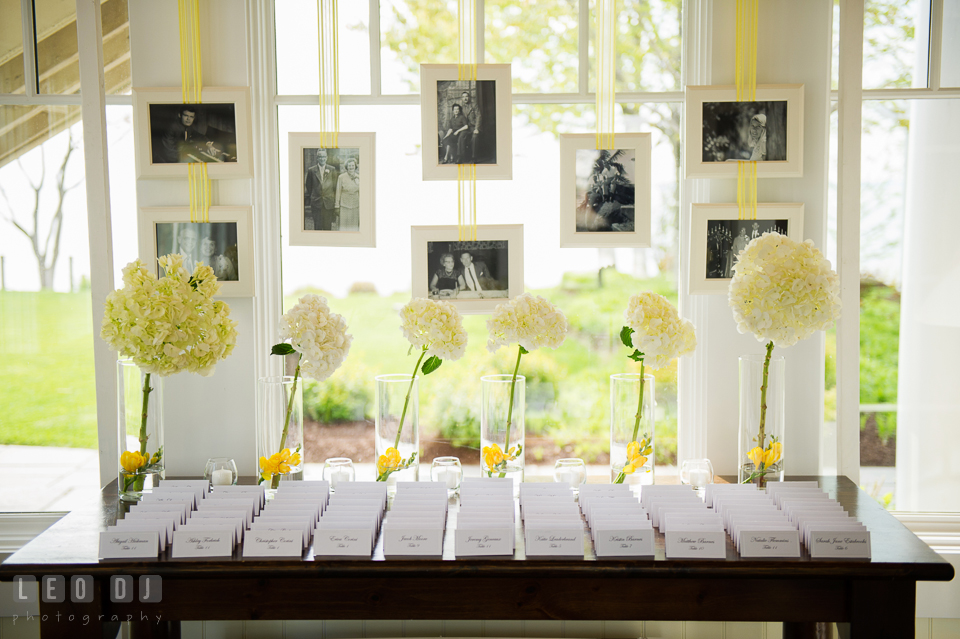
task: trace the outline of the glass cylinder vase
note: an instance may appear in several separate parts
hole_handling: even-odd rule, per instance
[[[122,501],[139,501],[144,493],[149,493],[164,476],[162,378],[156,374],[145,374],[130,358],[118,360],[118,492]]]
[[[302,398],[303,378],[291,376],[262,377],[258,381],[257,408],[257,440],[256,465],[261,483],[265,484],[268,494],[274,493],[279,486],[280,481],[295,481],[303,479],[303,402]]]
[[[378,481],[385,481],[388,485],[388,493],[395,493],[397,481],[417,481],[419,476],[419,432],[418,423],[419,409],[418,386],[419,377],[406,374],[390,374],[376,377],[376,428],[375,451],[377,463],[376,473]]]
[[[610,426],[610,470],[612,483],[622,483],[648,485],[655,482],[655,377],[650,374],[624,374],[610,375],[610,388],[611,419]]]
[[[777,356],[770,359],[768,371],[764,380],[764,354],[743,356],[739,358],[739,384],[740,388],[738,466],[740,483],[757,483],[762,489],[768,481],[782,481],[784,474],[783,458],[784,454],[783,443],[785,423],[785,368],[783,356]]]
[[[517,375],[515,381],[511,374],[481,377],[482,391],[481,418],[481,475],[489,477],[513,478],[515,492],[518,488],[524,477],[525,443],[524,416],[525,412],[525,376]]]

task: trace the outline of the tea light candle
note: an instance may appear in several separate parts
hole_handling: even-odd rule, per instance
[[[579,472],[570,470],[572,471],[563,471],[559,473],[560,482],[569,484],[573,488],[578,488],[580,481]]]
[[[690,470],[689,477],[690,485],[696,488],[704,487],[708,481],[708,474],[706,470],[707,469],[695,468]]]
[[[233,481],[233,472],[229,469],[217,469],[212,471],[211,476],[211,481],[213,486],[221,486],[232,485]]]
[[[350,473],[346,470],[335,470],[331,473],[331,477],[330,481],[332,489],[335,489],[340,482],[348,482],[350,479]]]

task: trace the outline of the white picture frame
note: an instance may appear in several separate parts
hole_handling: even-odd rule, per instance
[[[477,225],[477,241],[459,241],[459,226],[412,226],[411,231],[412,297],[439,299],[452,302],[462,314],[490,314],[497,305],[522,293],[524,289],[523,270],[523,225]],[[432,277],[442,271],[442,256],[448,252],[454,259],[452,279],[465,284],[452,295],[445,292],[452,289],[442,288],[440,294],[431,293]],[[474,266],[473,276],[480,291],[471,290],[472,286],[463,279],[465,262],[462,253],[471,253],[470,263]],[[444,285],[438,280],[438,287]]]
[[[786,223],[786,235],[795,241],[803,241],[803,227],[804,207],[803,203],[762,203],[757,205],[756,219],[739,219],[739,206],[735,204],[694,204],[692,206],[690,250],[689,294],[727,294],[732,275],[731,267],[735,262],[734,241],[741,228],[746,230],[747,241],[752,240],[755,233],[760,234],[777,226],[778,232],[782,232],[782,225]],[[724,241],[728,233],[729,239]]]
[[[197,261],[205,261],[204,250],[207,245],[204,236],[205,232],[212,231],[206,236],[215,242],[216,251],[209,258],[222,285],[218,297],[251,297],[255,294],[252,207],[216,206],[209,209],[209,223],[191,222],[189,207],[144,207],[139,209],[138,222],[138,247],[140,261],[159,276],[160,270],[157,260],[158,256],[179,249],[178,253],[188,251],[184,262],[187,269],[192,272]],[[181,232],[186,237],[193,228],[194,246],[179,247]],[[235,246],[219,244],[224,235],[236,240]],[[218,237],[213,236],[218,231],[227,231]]]
[[[458,64],[421,64],[422,163],[424,180],[457,180],[459,156],[452,162],[445,164],[447,147],[453,147],[455,155],[467,155],[476,164],[476,180],[512,180],[512,101],[511,64],[478,64],[476,81],[458,79]],[[452,106],[458,101],[451,94],[467,92],[483,121],[476,136],[467,128],[462,144],[455,142],[457,136],[444,138],[441,128],[449,124],[453,116]],[[438,105],[445,111],[448,103],[451,110],[446,122],[439,117]],[[490,131],[489,121],[492,114],[494,131]],[[491,146],[496,157],[491,163]],[[466,147],[466,153],[461,153],[461,146]],[[489,88],[493,89],[494,96],[490,96]],[[440,158],[443,147],[445,158]],[[445,97],[440,99],[441,91]]]
[[[252,178],[252,156],[249,105],[249,89],[245,87],[203,87],[199,104],[185,105],[180,87],[133,89],[136,170],[138,178],[184,178],[188,176],[188,166],[190,161],[205,161],[209,178]],[[189,106],[197,112],[189,125],[196,130],[197,140],[191,140],[192,152],[184,150],[188,143],[177,140],[181,134],[186,136],[180,115],[175,112]],[[174,143],[180,145],[180,151],[173,147]],[[218,156],[227,161],[215,161]],[[234,130],[228,131],[231,122]]]
[[[619,168],[606,180],[598,171],[595,156],[606,152],[596,150],[596,134],[560,134],[560,247],[631,247],[642,248],[651,247],[651,133],[615,133],[615,150],[622,154],[612,162]],[[633,205],[619,202],[625,188],[632,188]],[[614,217],[599,212],[612,208]],[[627,211],[632,206],[632,222]]]
[[[359,211],[347,216],[334,215],[336,221],[326,226],[338,226],[343,221],[345,228],[307,228],[325,225],[314,222],[313,215],[307,216],[307,200],[310,196],[306,192],[306,178],[310,170],[317,171],[317,167],[306,166],[308,155],[321,149],[319,133],[293,132],[288,134],[289,181],[289,245],[294,246],[325,246],[376,247],[375,205],[376,149],[375,133],[338,133],[338,149],[325,149],[328,156],[337,156],[328,163],[326,172],[336,174],[331,181],[339,180],[348,173],[343,167],[351,158],[358,157],[359,199]],[[335,189],[340,191],[339,185]]]
[[[738,174],[737,160],[750,160],[758,148],[750,130],[754,116],[763,114],[764,126],[757,128],[763,138],[767,159],[757,161],[757,177],[803,177],[803,84],[784,84],[780,85],[757,85],[755,101],[738,103],[735,86],[687,86],[685,93],[685,123],[684,174],[686,178],[736,178]]]

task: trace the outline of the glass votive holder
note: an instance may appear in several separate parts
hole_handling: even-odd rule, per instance
[[[325,460],[322,476],[324,480],[330,482],[330,490],[335,491],[338,484],[342,482],[350,482],[355,481],[356,472],[351,458],[341,457],[329,458]]]
[[[234,459],[223,457],[216,457],[207,459],[204,472],[204,478],[208,480],[212,486],[220,486],[233,485],[237,483],[238,473]]]
[[[712,464],[709,459],[691,459],[682,462],[680,472],[680,480],[682,484],[687,484],[698,490],[703,489],[708,484],[713,483],[714,479],[714,470]]]
[[[555,464],[554,473],[555,481],[568,484],[575,492],[579,492],[580,485],[586,483],[586,469],[584,461],[579,458],[565,458],[557,460]]]
[[[462,466],[458,457],[452,456],[442,456],[434,459],[431,465],[431,477],[432,481],[443,483],[447,486],[448,495],[459,492],[462,476]]]

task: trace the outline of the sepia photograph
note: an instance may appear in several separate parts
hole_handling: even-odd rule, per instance
[[[785,161],[787,156],[786,124],[788,116],[786,100],[775,101],[733,102],[704,102],[702,116],[703,138],[702,162],[751,161]]]
[[[804,205],[800,203],[757,203],[756,219],[744,219],[746,215],[737,204],[707,204],[693,203],[691,207],[690,256],[688,287],[691,294],[727,294],[741,252],[751,241],[773,231],[797,241],[803,241],[803,225]]]
[[[496,83],[492,80],[468,81],[437,81],[437,117],[439,125],[438,138],[440,162],[444,164],[497,164],[496,133]]]
[[[149,104],[152,158],[153,164],[169,164],[199,162],[237,162],[236,112],[234,104],[229,103],[215,104]]]
[[[219,281],[238,281],[239,263],[237,240],[237,224],[232,222],[197,223],[186,222],[171,222],[155,224],[157,255],[160,256],[177,253],[183,256],[183,265],[191,273],[197,265],[203,264],[212,267]],[[163,269],[158,266],[159,277],[164,276]]]
[[[757,85],[754,100],[738,101],[736,88],[732,86],[687,86],[685,92],[684,155],[684,175],[688,178],[737,178],[740,162],[756,162],[756,177],[803,177],[803,107],[804,87],[800,84],[788,85]]]
[[[635,187],[636,151],[631,149],[598,150],[582,149],[576,151],[576,173],[577,207],[576,232],[605,232],[628,233],[635,229]]]
[[[358,231],[360,226],[360,170],[359,149],[355,147],[326,148],[307,147],[302,149],[304,190],[303,207],[303,230],[345,231]]]

